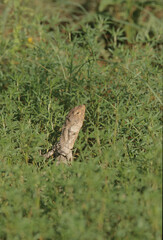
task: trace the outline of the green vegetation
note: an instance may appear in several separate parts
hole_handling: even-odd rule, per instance
[[[163,9],[161,1],[150,1],[142,0],[134,1],[114,0],[88,1],[84,0],[72,1],[36,1],[7,0],[0,3],[0,159],[0,239],[5,240],[31,239],[40,240],[135,240],[141,239],[146,240],[161,240],[161,145],[162,97],[161,99],[163,29],[162,25]],[[46,152],[58,140],[65,117],[71,108],[80,104],[86,104],[86,115],[83,127],[75,144],[74,153],[74,162],[72,166],[61,165],[56,167],[54,159],[45,160],[39,156],[39,151]]]

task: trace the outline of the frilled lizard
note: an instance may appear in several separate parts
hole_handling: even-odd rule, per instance
[[[85,105],[81,105],[72,109],[67,116],[64,124],[62,128],[62,130],[59,142],[53,146],[53,149],[47,153],[43,155],[46,159],[52,156],[56,157],[57,163],[58,164],[62,162],[65,163],[71,163],[73,159],[72,152],[73,147],[76,140],[78,136],[80,130],[83,124],[85,113]]]

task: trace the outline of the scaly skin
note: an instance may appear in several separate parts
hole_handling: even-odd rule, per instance
[[[83,124],[85,113],[85,105],[81,105],[72,109],[69,113],[66,118],[66,120],[62,128],[62,131],[60,139],[58,143],[54,146],[52,150],[47,153],[48,154],[42,155],[46,158],[48,158],[54,154],[58,156],[57,159],[57,164],[61,163],[59,162],[67,163],[71,163],[73,159],[72,152],[73,147],[76,140],[78,136],[80,130]]]

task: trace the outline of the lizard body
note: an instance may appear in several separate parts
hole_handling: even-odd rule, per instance
[[[46,154],[42,155],[46,158],[48,158],[53,155],[57,156],[57,164],[59,164],[61,162],[67,163],[68,162],[72,162],[73,158],[72,154],[72,150],[75,142],[78,136],[80,130],[83,124],[85,113],[85,105],[79,105],[71,110],[67,116],[64,124],[62,128],[62,130],[59,142],[58,143],[54,145],[53,149]]]

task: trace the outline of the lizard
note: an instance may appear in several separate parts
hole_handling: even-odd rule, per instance
[[[52,150],[42,156],[46,159],[52,156],[55,156],[57,161],[57,165],[61,163],[62,162],[68,164],[66,163],[70,163],[73,161],[72,150],[75,142],[78,136],[80,130],[83,124],[84,119],[85,115],[85,105],[81,105],[74,107],[68,114],[65,121],[65,122],[62,128],[61,136],[60,137],[59,142],[54,145]]]

